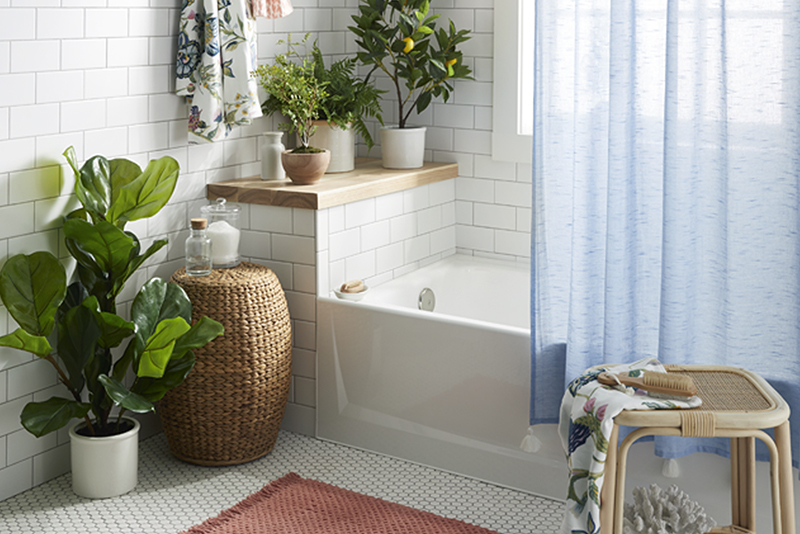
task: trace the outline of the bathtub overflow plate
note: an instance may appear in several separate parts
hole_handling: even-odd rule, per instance
[[[426,311],[433,311],[435,306],[435,296],[433,291],[429,288],[425,288],[419,293],[418,305],[418,309]]]

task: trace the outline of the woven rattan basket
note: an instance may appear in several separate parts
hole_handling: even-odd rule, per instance
[[[171,451],[180,459],[200,465],[232,465],[250,461],[269,453],[275,444],[287,402],[291,377],[291,327],[285,296],[276,275],[269,268],[245,262],[234,268],[213,270],[208,277],[189,277],[182,268],[172,276],[172,281],[183,287],[193,304],[193,317],[205,315],[222,323],[225,329],[224,335],[195,352],[196,365],[183,384],[170,391],[159,404],[158,409]]]

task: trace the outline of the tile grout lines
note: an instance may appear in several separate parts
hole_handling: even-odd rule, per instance
[[[120,497],[102,500],[89,500],[75,496],[71,489],[71,475],[64,475],[0,503],[0,534],[22,533],[59,534],[94,532],[127,534],[156,533],[173,534],[189,528],[233,505],[270,482],[290,472],[390,501],[465,521],[506,534],[548,534],[557,531],[561,521],[562,503],[393,458],[288,432],[282,430],[274,450],[263,458],[243,465],[228,467],[201,467],[179,461],[170,454],[164,435],[160,434],[142,442],[140,448],[139,484],[133,492]]]

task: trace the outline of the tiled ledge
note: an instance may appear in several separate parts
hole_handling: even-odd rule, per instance
[[[383,168],[380,159],[366,158],[356,158],[356,169],[346,173],[326,174],[319,183],[311,185],[295,185],[289,180],[262,180],[257,177],[221,182],[207,185],[207,195],[208,199],[224,198],[233,202],[300,208],[318,210],[405,190],[440,181],[457,177],[458,169],[457,163],[445,163],[425,162],[422,168],[400,170]]]

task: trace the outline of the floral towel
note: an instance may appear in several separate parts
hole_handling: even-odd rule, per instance
[[[259,86],[250,73],[257,68],[257,49],[255,19],[250,15],[247,0],[183,0],[178,41],[177,74],[176,93],[187,97],[189,110],[189,142],[195,144],[214,141],[225,137],[234,125],[247,125],[262,114],[257,92]]]
[[[614,387],[601,385],[596,378],[604,370],[615,374],[625,372],[630,376],[640,376],[643,371],[664,372],[664,367],[653,357],[630,364],[613,366],[588,371],[571,382],[562,399],[559,423],[559,434],[568,459],[570,474],[566,507],[561,532],[565,534],[599,534],[600,494],[603,482],[605,462],[609,440],[613,427],[613,418],[623,410],[638,410],[692,408],[700,405],[702,401],[698,397],[677,401],[660,399],[646,395],[643,391],[621,386]]]

